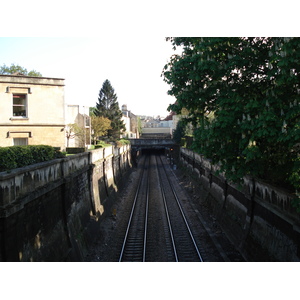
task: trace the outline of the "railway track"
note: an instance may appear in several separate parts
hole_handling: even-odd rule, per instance
[[[193,234],[181,205],[177,194],[172,183],[171,182],[162,159],[160,156],[157,160],[157,165],[159,170],[159,174],[160,188],[163,195],[166,216],[168,220],[170,236],[171,238],[175,261],[191,261],[193,262],[198,261],[203,262],[203,259],[201,255]]]
[[[149,176],[150,158],[144,159],[142,172],[135,195],[124,239],[119,259],[119,262],[124,261],[145,261],[146,249],[147,225],[148,210],[149,198]]]
[[[161,158],[153,155],[144,157],[142,172],[135,195],[120,254],[119,261],[189,261],[194,262],[203,260],[199,249],[181,205],[176,191],[168,175],[165,164]]]

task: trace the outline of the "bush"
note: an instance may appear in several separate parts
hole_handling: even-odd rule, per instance
[[[121,146],[126,145],[130,144],[130,141],[128,139],[121,139],[116,141],[116,146],[119,147],[123,147]]]
[[[98,140],[96,146],[95,144],[95,149],[98,149],[99,148],[111,146],[111,145],[107,143],[104,141],[99,140],[99,142]]]
[[[12,169],[17,168],[16,156],[17,156],[15,151],[13,151],[13,149],[9,147],[0,147],[0,172]]]
[[[70,154],[76,154],[85,152],[85,148],[83,147],[67,147],[66,150],[67,153]]]
[[[20,146],[4,147],[0,147],[0,172],[7,171],[13,169],[22,167],[41,162],[64,157],[65,155],[58,150],[53,147],[45,145],[30,145],[26,146]]]

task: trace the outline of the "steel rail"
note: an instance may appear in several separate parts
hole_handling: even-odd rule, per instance
[[[169,232],[171,237],[173,250],[175,257],[175,261],[178,262],[178,259],[176,247],[174,239],[174,237],[171,223],[167,206],[165,192],[163,187],[161,183],[162,182],[161,177],[161,175],[158,170],[159,183],[162,194],[164,206],[165,207],[165,211],[168,224]],[[157,161],[157,156],[156,158],[156,163]],[[158,162],[156,165],[158,166]]]
[[[166,175],[166,177],[168,181],[171,188],[173,194],[175,198],[179,208],[182,216],[187,228],[193,243],[198,256],[201,262],[203,262],[203,260],[197,245],[191,230],[186,218],[183,210],[176,192],[173,185],[170,180],[168,176],[167,177],[167,172],[164,164],[161,158],[160,156],[160,158],[161,162]]]
[[[145,159],[142,170],[142,173],[140,177],[137,189],[135,195],[133,204],[130,215],[125,235],[123,242],[123,243],[119,259],[119,262],[121,262],[123,257],[124,251],[126,244],[129,231],[131,224],[132,219],[136,204],[139,193],[141,187],[142,181],[145,171],[145,169],[146,159]]]
[[[137,200],[140,192],[143,179],[145,172],[146,158],[145,158],[142,170],[142,173],[139,180],[138,186],[136,190],[132,207],[129,219],[127,226],[125,235],[119,259],[119,263],[120,262],[122,261],[127,242],[128,238],[128,236],[132,223],[133,216],[135,211]],[[146,205],[146,209],[145,226],[143,244],[143,261],[145,261],[146,253],[146,241],[147,221],[148,208],[149,198],[149,175],[147,176],[147,180]]]
[[[143,262],[147,261],[146,260],[146,256],[147,234],[147,228],[148,218],[149,200],[149,196],[150,192],[149,187],[149,175],[147,178],[147,183],[146,200],[146,206],[144,228],[144,236],[143,253]],[[151,173],[149,172],[150,166],[150,162],[149,165],[148,172]]]

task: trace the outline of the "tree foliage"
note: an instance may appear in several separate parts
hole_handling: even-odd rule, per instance
[[[7,75],[11,75],[15,73],[20,73],[26,76],[38,77],[42,77],[42,74],[34,70],[32,70],[28,72],[27,69],[18,65],[13,64],[9,67],[4,64],[0,68],[0,74]]]
[[[51,146],[45,145],[28,145],[25,146],[0,147],[0,172],[8,171],[16,168],[20,168],[26,166],[58,158],[66,157],[63,153]]]
[[[80,126],[76,123],[72,123],[67,125],[65,130],[66,134],[67,142],[67,147],[69,147],[69,140],[72,139],[76,138],[79,144],[79,147],[85,147],[86,141],[86,137],[87,137],[89,133],[88,133],[86,128],[82,126]]]
[[[121,132],[126,130],[125,126],[122,120],[122,112],[119,107],[118,101],[117,100],[117,96],[109,80],[105,80],[99,93],[98,100],[96,104],[96,108],[94,111],[94,115],[108,118],[111,122],[111,129],[108,130],[108,137],[114,139],[119,139]]]
[[[103,136],[107,135],[109,129],[111,129],[111,122],[109,119],[102,116],[96,116],[92,115],[91,118],[92,134],[92,138],[95,145],[97,138]]]
[[[195,150],[212,159],[214,163],[219,163],[222,169],[231,180],[238,180],[244,176],[249,175],[271,180],[275,183],[290,183],[296,188],[300,188],[299,177],[299,149],[298,145],[300,138],[300,89],[299,85],[300,73],[300,38],[281,38],[167,38],[172,44],[174,48],[182,46],[182,53],[178,55],[173,55],[165,66],[162,74],[165,80],[170,86],[168,93],[176,97],[177,101],[167,108],[179,114],[183,107],[188,111],[188,120],[193,123],[195,129],[194,144]]]
[[[184,138],[185,134],[185,128],[186,126],[182,120],[179,120],[177,124],[176,128],[173,134],[173,139],[177,144],[181,144],[182,138]]]

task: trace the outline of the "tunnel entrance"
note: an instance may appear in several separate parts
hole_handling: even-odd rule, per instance
[[[133,163],[135,166],[139,156],[144,155],[156,154],[157,155],[165,155],[173,161],[177,161],[179,153],[180,146],[176,144],[175,143],[172,139],[161,139],[155,138],[157,139],[132,139],[130,140],[131,146],[132,151],[131,151]]]
[[[148,155],[151,154],[159,155],[160,154],[166,154],[166,150],[163,146],[163,148],[145,148],[141,150],[141,154],[143,155],[144,154]]]

